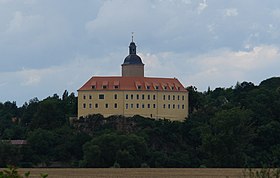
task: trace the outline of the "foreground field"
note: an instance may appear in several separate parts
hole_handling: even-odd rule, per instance
[[[130,169],[118,168],[96,169],[80,169],[72,168],[74,169],[69,168],[65,169],[56,169],[52,168],[48,169],[39,169],[18,169],[21,173],[29,171],[31,172],[31,178],[39,177],[40,173],[48,173],[48,178],[181,178],[185,177],[194,178],[238,178],[242,177],[244,169],[215,169],[201,168],[203,169],[195,168],[196,169],[188,168],[183,169],[177,168],[172,168],[168,169],[162,168],[142,168]]]

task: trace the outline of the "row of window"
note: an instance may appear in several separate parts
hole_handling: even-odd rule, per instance
[[[141,95],[141,99],[144,100],[145,98],[145,94],[139,95],[140,94],[136,94],[136,99],[139,100]],[[152,97],[153,100],[156,100],[156,95],[149,95],[148,93],[147,98],[149,101]],[[132,93],[130,96],[131,101],[132,100],[134,99],[134,95]],[[129,95],[127,93],[125,97],[127,99],[129,99]]]
[[[93,108],[93,106],[90,102],[88,105],[88,108]],[[94,108],[98,108],[99,107],[98,103],[95,103]],[[109,108],[109,104],[107,102],[105,105],[105,108]],[[118,108],[118,104],[116,103],[114,103],[114,108]],[[87,106],[85,102],[83,105],[84,110],[86,107],[87,109]]]
[[[138,109],[138,108],[142,107],[140,108],[146,108],[144,107],[151,108],[156,108],[156,104],[138,104],[140,103],[135,104],[131,103],[131,104],[126,103],[125,108],[126,109],[133,109],[134,107]],[[176,105],[174,104],[164,104],[161,106],[165,109],[176,109]],[[185,105],[184,104],[182,105],[178,104],[177,107],[177,109],[185,109]],[[93,106],[90,102],[88,105],[88,108],[93,108]],[[98,103],[95,103],[94,108],[98,108],[99,107]],[[107,102],[105,105],[105,108],[109,108],[109,104]],[[114,108],[118,108],[118,104],[116,103],[114,103]],[[83,105],[84,110],[86,107],[87,109],[87,106],[85,102]]]
[[[133,100],[135,96],[135,98],[138,100],[139,100],[141,95],[141,99],[144,100],[145,98],[145,94],[139,95],[140,94],[133,95],[135,94],[131,94],[130,97],[127,93],[125,96],[125,99],[129,99]],[[172,96],[172,100],[176,100],[176,95],[163,95],[163,100],[171,100],[171,98]],[[151,99],[156,100],[156,95],[149,95],[149,94],[146,96],[149,101]],[[181,100],[179,99],[185,100],[185,96],[183,94],[182,96],[178,95],[177,96],[177,100]],[[100,93],[98,98],[103,100],[104,98],[105,100],[105,95]],[[114,94],[114,99],[118,99],[118,95],[116,94]],[[83,95],[83,99],[86,99],[86,95]],[[92,99],[92,95],[89,95],[89,99]]]
[[[163,85],[162,88],[164,90],[180,90],[180,87],[170,86]],[[152,88],[152,86],[148,85],[145,86],[146,90],[151,90]],[[106,85],[102,85],[102,89],[106,89],[109,88],[107,83]],[[142,90],[143,89],[142,85],[137,85],[137,89],[140,90]],[[119,89],[119,85],[114,85],[113,88],[115,89]],[[96,89],[97,88],[96,85],[92,85],[91,87],[92,89]],[[159,86],[154,86],[155,91],[156,90],[159,90]]]

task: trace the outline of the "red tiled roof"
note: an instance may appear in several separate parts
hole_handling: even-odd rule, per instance
[[[78,91],[95,90],[137,90],[156,91],[154,90],[163,91],[163,90],[167,91],[187,91],[184,87],[179,81],[178,79],[174,78],[162,78],[140,77],[126,77],[116,76],[106,77],[96,76],[98,77],[93,77],[82,86]],[[103,87],[104,83],[107,87],[105,88]],[[138,88],[138,86],[141,86],[141,89]],[[158,89],[155,89],[157,85]],[[166,90],[164,88],[164,86],[166,86]],[[94,85],[96,87],[91,87]],[[117,87],[114,86],[119,86]]]

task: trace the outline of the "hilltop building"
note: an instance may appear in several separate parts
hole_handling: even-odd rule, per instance
[[[124,60],[123,64],[121,65],[122,69],[122,76],[112,76],[108,77],[104,76],[94,76],[87,81],[78,91],[78,117],[84,117],[91,114],[96,114],[100,113],[106,117],[112,115],[121,115],[128,116],[141,115],[141,116],[159,119],[160,118],[164,118],[172,120],[184,120],[188,115],[188,92],[177,78],[162,78],[144,77],[144,65],[141,58],[136,53],[136,47],[132,37],[132,41],[129,46],[129,55]]]

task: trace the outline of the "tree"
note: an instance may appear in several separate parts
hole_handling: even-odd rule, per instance
[[[223,110],[216,113],[214,117],[210,119],[209,125],[205,129],[202,135],[202,146],[201,148],[206,154],[205,164],[209,167],[242,167],[246,166],[247,156],[248,150],[251,146],[251,142],[254,137],[254,130],[252,126],[253,125],[252,114],[251,110],[244,110],[236,107],[227,110]]]
[[[0,141],[0,167],[6,167],[8,165],[18,165],[19,162],[21,158],[20,151],[19,147],[18,147],[7,142]]]
[[[35,129],[39,128],[46,129],[54,129],[60,127],[64,124],[66,123],[66,121],[65,114],[63,109],[63,105],[60,99],[55,96],[53,97],[51,97],[44,100],[39,103],[37,111],[34,113],[30,126],[31,129]]]
[[[119,163],[121,167],[140,167],[141,163],[143,163],[145,157],[147,153],[147,146],[145,140],[142,138],[133,134],[129,135],[119,135],[112,133],[110,134],[104,134],[92,139],[91,141],[86,143],[83,147],[84,153],[83,165],[87,167],[108,167],[112,166],[115,162]]]
[[[47,167],[50,163],[50,162],[54,160],[54,149],[56,145],[57,141],[56,139],[57,135],[51,131],[45,130],[39,128],[35,130],[30,133],[27,139],[28,143],[32,150],[33,154],[33,159],[32,159],[34,163],[44,163]]]

